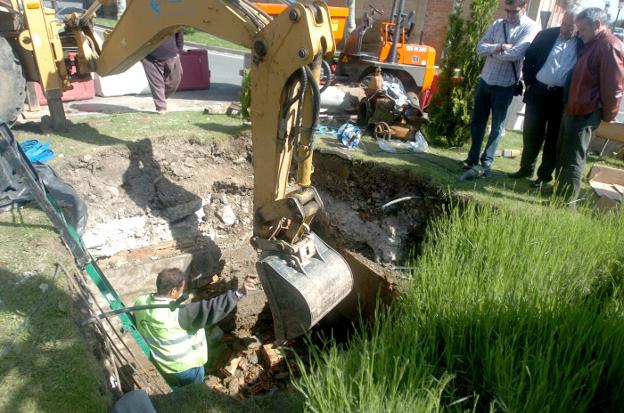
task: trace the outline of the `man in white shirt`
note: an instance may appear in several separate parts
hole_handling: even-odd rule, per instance
[[[513,97],[514,86],[520,79],[522,71],[522,63],[526,51],[538,31],[538,26],[534,21],[525,15],[527,6],[527,0],[504,0],[506,18],[496,20],[477,44],[477,54],[486,58],[477,87],[471,125],[472,144],[466,160],[463,164],[464,169],[468,169],[482,165],[484,178],[490,176],[490,170],[494,157],[495,152],[502,135],[504,122],[508,109]],[[490,134],[485,149],[481,155],[481,149],[490,112],[492,117]]]
[[[524,98],[526,104],[523,134],[523,150],[519,170],[509,176],[515,179],[532,177],[534,172],[539,152],[543,144],[542,161],[537,172],[537,178],[532,185],[536,187],[541,187],[552,180],[556,162],[557,143],[564,104],[564,86],[577,60],[577,54],[582,42],[575,35],[575,13],[570,11],[565,13],[560,27],[549,28],[540,32],[526,52],[523,68],[523,75],[527,88]]]

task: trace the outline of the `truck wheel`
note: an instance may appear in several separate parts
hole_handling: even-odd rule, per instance
[[[0,122],[4,122],[11,126],[15,121],[23,109],[26,95],[26,83],[19,60],[15,55],[9,43],[4,37],[0,37]]]

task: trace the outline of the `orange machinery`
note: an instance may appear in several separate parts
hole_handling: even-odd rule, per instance
[[[375,14],[382,15],[385,13],[370,5],[371,11],[365,12],[360,24],[347,38],[338,62],[337,77],[353,82],[362,81],[373,74],[376,67],[381,68],[384,74],[393,76],[401,81],[406,91],[411,91],[421,93],[431,88],[435,72],[435,60],[436,52],[433,47],[421,44],[409,43],[411,28],[412,13],[406,16],[402,12],[403,5],[394,0],[392,21],[382,22],[373,18]],[[399,35],[395,42],[394,35],[397,31]],[[394,9],[399,6],[398,12]]]
[[[332,30],[335,42],[338,44],[343,38],[344,31],[347,15],[348,17],[348,8],[344,7],[336,7],[330,6],[329,8]],[[277,16],[287,8],[287,4],[266,3],[254,2],[254,5],[268,14],[273,17]]]

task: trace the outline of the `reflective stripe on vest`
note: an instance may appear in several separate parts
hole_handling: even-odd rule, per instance
[[[152,356],[162,370],[168,373],[175,373],[184,371],[191,368],[201,366],[207,362],[207,345],[205,332],[203,328],[191,334],[180,326],[178,322],[179,308],[172,311],[168,307],[136,311],[135,315],[137,328],[146,341],[152,352]],[[149,294],[140,297],[136,300],[135,305],[153,304],[161,301],[154,300],[153,296]]]

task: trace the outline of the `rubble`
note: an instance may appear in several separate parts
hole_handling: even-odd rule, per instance
[[[271,344],[264,344],[255,336],[240,338],[226,334],[224,340],[230,349],[247,346],[244,350],[236,352],[230,351],[229,357],[216,362],[213,368],[217,371],[217,375],[210,374],[206,376],[205,383],[208,387],[218,392],[231,397],[242,398],[273,392],[288,387],[292,375],[286,363],[286,355],[278,348]]]
[[[268,370],[274,368],[280,364],[284,360],[284,356],[282,352],[272,344],[266,344],[261,347],[260,351],[263,361],[264,367]]]
[[[221,209],[216,212],[216,214],[221,220],[224,224],[230,226],[235,224],[236,220],[236,216],[232,208],[229,204],[225,204]]]

